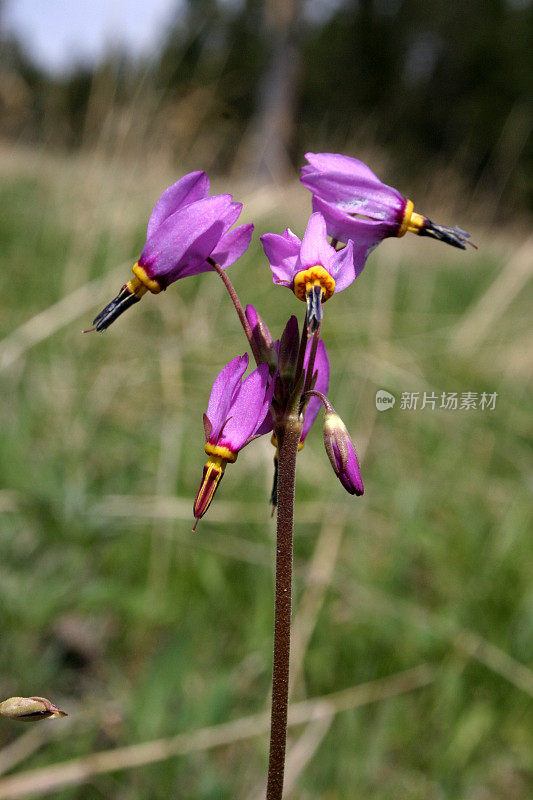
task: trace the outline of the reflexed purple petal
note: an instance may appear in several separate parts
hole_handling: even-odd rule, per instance
[[[250,223],[238,227],[223,234],[217,244],[208,256],[218,263],[221,268],[225,269],[230,266],[241,257],[249,246],[254,225]],[[195,260],[189,266],[180,266],[179,271],[178,278],[188,277],[214,270],[213,266],[206,260],[199,265]],[[224,226],[226,229],[233,223],[224,217]]]
[[[226,268],[236,262],[248,248],[250,243],[254,225],[250,223],[238,227],[226,233],[212,252],[211,256],[222,268]]]
[[[225,269],[236,261],[248,246],[254,226],[250,224],[240,226],[232,231],[228,230],[239,216],[242,209],[242,203],[231,203],[226,213],[220,215],[219,221],[222,227],[218,226],[212,230],[221,231],[217,244],[207,256],[218,262],[221,267]],[[195,259],[191,257],[191,251],[189,251],[184,260],[176,269],[178,274],[174,277],[172,275],[168,283],[179,278],[194,276],[214,269],[206,260],[200,263]],[[241,248],[246,245],[241,252]]]
[[[149,277],[157,279],[163,288],[179,277],[195,274],[212,269],[205,261],[226,231],[236,219],[236,208],[241,205],[232,203],[230,195],[221,195],[197,201],[180,209],[165,220],[155,233],[146,243],[138,263],[144,267]]]
[[[354,265],[354,252],[353,241],[349,240],[346,246],[337,252],[333,259],[330,267],[330,271],[335,280],[335,292],[341,291],[351,284],[356,277]]]
[[[231,202],[229,211],[225,216],[225,222],[227,227],[224,233],[228,230],[239,217],[242,211],[243,204],[239,202]],[[232,195],[218,195],[221,197],[228,197],[232,200]]]
[[[254,437],[260,436],[271,431],[273,427],[273,420],[270,412],[270,408],[275,388],[277,373],[275,373],[271,378],[266,391],[262,409],[261,410],[258,419],[258,423],[254,431]]]
[[[207,416],[212,426],[210,442],[216,444],[221,429],[228,417],[230,407],[240,388],[242,378],[248,366],[249,360],[248,354],[246,353],[241,357],[236,357],[224,367],[215,380],[211,392],[207,412]]]
[[[317,349],[314,366],[314,372],[318,372],[316,383],[314,389],[326,395],[329,387],[330,367],[329,359],[324,341],[320,339]],[[304,366],[306,367],[308,363],[310,351],[310,342],[309,342],[306,349],[306,355],[304,359]]]
[[[314,195],[313,200],[313,208],[321,212],[326,220],[329,235],[330,235],[342,242],[353,240],[354,244],[353,252],[355,277],[357,277],[364,268],[367,256],[385,238],[392,235],[391,226],[387,223],[352,218],[332,206]]]
[[[399,227],[402,221],[406,203],[406,199],[394,188],[383,183],[377,177],[365,164],[357,159],[335,154],[307,154],[314,169],[302,172],[302,182],[313,194],[330,203],[348,214],[358,214],[377,220],[387,221]]]
[[[367,180],[359,180],[355,184],[347,174],[324,175],[317,172],[306,176],[302,179],[307,188],[313,193],[347,213],[362,215],[374,219],[401,223],[406,202],[404,197],[393,188],[381,183],[373,183]]]
[[[356,246],[360,241],[366,246],[373,246],[389,236],[396,235],[397,225],[389,222],[352,217],[319,197],[313,196],[312,204],[314,209],[322,214],[326,221],[328,234],[341,241],[347,241],[352,238]]]
[[[301,169],[301,182],[313,193],[313,201],[319,198],[325,203],[350,216],[386,223],[390,226],[390,230],[384,229],[383,238],[390,236],[397,236],[402,227],[408,202],[406,198],[395,188],[383,183],[365,164],[357,159],[338,154],[326,153],[307,153],[306,157],[309,163]],[[461,229],[449,229],[444,226],[432,224],[426,217],[424,223],[411,229],[420,235],[435,238],[464,250],[468,238]],[[324,211],[328,225],[328,233],[343,242],[351,237],[357,245],[357,229],[351,230],[344,225],[338,225]],[[313,202],[313,208],[318,211],[322,209]]]
[[[304,155],[309,163],[309,168],[307,165],[302,169],[309,170],[304,174],[309,174],[313,172],[345,174],[349,176],[352,183],[362,179],[379,183],[381,183],[373,171],[363,162],[358,159],[341,154],[327,153],[313,153],[309,152]]]
[[[233,399],[229,410],[228,419],[219,438],[218,443],[229,448],[234,452],[238,452],[263,420],[266,415],[270,402],[265,403],[270,376],[268,364],[264,363],[255,369],[243,382],[239,392]]]
[[[263,421],[259,424],[258,428],[254,432],[254,437],[258,437],[272,432],[273,428],[273,421],[272,416],[270,411],[268,411]],[[274,379],[271,385],[272,393],[274,389]]]
[[[273,275],[274,283],[289,286],[291,287],[297,265],[300,246],[300,240],[295,236],[286,235],[286,230],[283,236],[271,233],[264,234],[260,238],[265,254],[269,262]]]
[[[204,171],[195,171],[186,175],[164,191],[155,205],[148,223],[147,234],[147,239],[151,238],[155,232],[165,220],[183,206],[209,196],[209,181]]]
[[[300,253],[300,264],[303,269],[320,264],[327,270],[330,262],[335,252],[333,247],[327,242],[327,232],[326,223],[322,215],[317,212],[310,216],[302,242]]]
[[[315,359],[314,372],[318,372],[316,383],[314,389],[327,396],[329,385],[330,366],[328,354],[323,340],[319,340]],[[306,408],[301,438],[302,443],[304,441],[316,419],[319,410],[322,404],[321,400],[313,395],[310,399]],[[304,368],[307,368],[310,353],[311,339],[307,345],[304,361]]]
[[[335,176],[335,182],[330,178],[326,184],[322,176],[312,175],[305,179],[306,186],[310,191],[348,214],[355,214],[377,220],[391,222],[400,227],[406,203],[406,199],[391,187],[382,184],[377,188],[365,181],[359,181],[356,186],[349,184],[347,176]]]
[[[301,241],[299,238],[290,228],[286,228],[282,235],[283,238],[292,243],[299,249],[301,245]]]

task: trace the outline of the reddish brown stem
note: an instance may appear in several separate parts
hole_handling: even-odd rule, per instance
[[[261,364],[261,359],[254,340],[250,326],[241,303],[235,290],[230,280],[220,265],[209,256],[207,261],[219,275],[224,283],[226,288],[235,308],[247,338],[257,365]]]
[[[302,429],[302,424],[297,415],[293,414],[288,416],[275,432],[279,449],[276,575],[274,641],[270,748],[266,796],[267,800],[282,800],[285,761],[288,699],[292,578],[293,524],[296,458]]]

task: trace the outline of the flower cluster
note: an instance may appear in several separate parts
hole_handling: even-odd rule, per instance
[[[231,195],[209,195],[209,182],[204,172],[192,172],[168,188],[157,201],[148,224],[146,243],[133,269],[134,277],[124,285],[116,298],[94,319],[92,330],[104,331],[117,317],[149,291],[157,294],[179,279],[215,269],[223,277],[238,312],[257,365],[245,379],[249,355],[234,358],[223,369],[214,382],[204,420],[207,461],[194,504],[195,525],[206,512],[228,464],[236,461],[239,451],[257,437],[271,432],[277,466],[278,440],[292,419],[301,449],[323,403],[324,407],[324,444],[333,469],[347,492],[361,496],[364,490],[355,449],[344,424],[327,398],[329,383],[329,358],[320,334],[324,303],[336,293],[345,289],[359,276],[371,251],[386,237],[402,237],[408,232],[436,239],[465,250],[470,236],[461,229],[442,226],[415,212],[413,203],[395,189],[381,182],[365,164],[354,158],[331,153],[307,154],[300,181],[312,194],[312,211],[302,240],[288,228],[282,234],[266,233],[260,239],[276,285],[288,287],[307,307],[301,332],[295,316],[290,318],[280,338],[275,342],[259,312],[250,305],[244,311],[224,271],[248,249],[254,225],[248,224],[232,229],[242,210],[241,204],[233,201]],[[277,496],[275,472],[273,503]]]
[[[249,354],[234,357],[215,378],[203,419],[207,460],[193,506],[194,530],[210,506],[228,465],[236,462],[240,451],[257,438],[269,434],[275,450],[271,506],[277,507],[276,574],[271,730],[267,796],[275,800],[282,799],[288,701],[295,478],[297,458],[323,405],[323,443],[334,472],[348,494],[362,496],[364,488],[355,447],[346,427],[328,399],[330,364],[325,344],[320,336],[324,304],[337,292],[347,289],[361,272],[371,251],[386,237],[402,237],[408,232],[434,238],[464,250],[470,236],[460,229],[442,226],[415,212],[413,203],[393,188],[382,183],[368,167],[356,159],[331,153],[308,154],[301,181],[312,194],[312,210],[302,240],[288,228],[282,234],[266,233],[260,239],[271,269],[274,283],[288,288],[306,304],[302,327],[294,315],[289,318],[279,339],[274,339],[260,313],[250,304],[244,310],[225,270],[243,254],[251,241],[252,224],[232,228],[243,208],[228,195],[209,196],[209,182],[204,172],[190,172],[166,190],[158,200],[149,219],[146,241],[130,279],[115,298],[94,318],[92,330],[102,331],[148,291],[157,294],[179,279],[213,270],[222,278],[237,313],[256,364],[247,376]],[[62,716],[62,711],[42,697],[14,698],[0,704],[0,714],[11,719],[31,719]]]

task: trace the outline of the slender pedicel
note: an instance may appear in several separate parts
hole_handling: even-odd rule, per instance
[[[263,361],[257,344],[252,333],[251,327],[238,296],[231,281],[219,264],[210,257],[206,260],[213,268],[221,278],[226,288],[234,306],[244,331],[249,343],[257,365]]]

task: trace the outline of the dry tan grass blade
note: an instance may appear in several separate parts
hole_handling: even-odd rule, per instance
[[[465,314],[463,318],[454,330],[451,340],[451,346],[453,350],[465,353],[471,353],[484,339],[492,326],[503,314],[527,283],[533,274],[533,235],[513,255],[503,270],[484,293]]]

